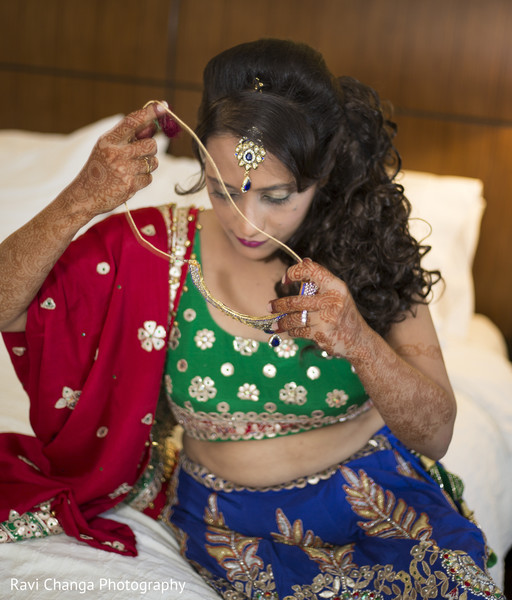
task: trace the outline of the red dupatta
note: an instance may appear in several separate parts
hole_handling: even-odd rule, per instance
[[[145,248],[134,235],[124,215],[115,215],[91,228],[69,247],[55,266],[29,308],[26,332],[3,334],[13,365],[30,399],[30,420],[36,437],[10,433],[0,434],[0,522],[17,513],[22,514],[51,499],[51,509],[66,533],[96,547],[136,556],[134,535],[126,525],[97,516],[121,501],[146,468],[150,457],[150,434],[161,384],[169,331],[187,271],[182,259],[190,257],[196,226],[197,209],[179,209],[181,226],[170,209],[147,208],[133,212],[136,227],[149,242],[164,252],[178,253],[178,261],[173,264]],[[171,250],[170,239],[177,241]]]

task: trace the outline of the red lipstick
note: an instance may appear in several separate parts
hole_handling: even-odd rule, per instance
[[[265,241],[253,241],[240,238],[237,237],[237,240],[243,245],[247,247],[253,248],[258,247],[265,243]]]

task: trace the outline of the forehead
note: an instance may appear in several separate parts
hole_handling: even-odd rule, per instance
[[[206,147],[217,166],[225,182],[233,185],[238,186],[245,175],[246,171],[245,167],[239,165],[239,161],[235,154],[237,148],[240,142],[240,138],[229,134],[221,134],[210,137],[207,141]],[[250,168],[249,174],[254,185],[262,184],[267,185],[289,184],[295,182],[292,174],[279,159],[276,158],[273,154],[266,152],[263,160],[256,169]],[[214,176],[214,171],[207,160],[205,167],[207,175]]]

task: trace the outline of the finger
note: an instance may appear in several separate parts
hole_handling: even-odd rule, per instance
[[[315,312],[305,310],[289,313],[277,321],[278,328],[275,332],[280,333],[287,332],[291,334],[292,331],[305,330],[311,333],[311,328],[314,327],[318,320]],[[301,335],[301,337],[307,337],[307,335]]]
[[[148,175],[155,171],[158,166],[158,159],[154,156],[142,156],[132,161],[134,170],[133,174],[140,175]]]
[[[287,330],[288,335],[293,338],[298,338],[313,339],[313,332],[312,327],[308,326],[306,327],[294,328]]]
[[[312,281],[320,288],[322,283],[332,279],[332,274],[327,269],[316,263],[309,258],[305,258],[304,260],[288,268],[285,276],[284,283],[290,283],[300,281]]]
[[[149,126],[156,119],[165,113],[164,107],[156,103],[152,103],[144,108],[138,110],[131,113],[121,120],[106,136],[109,142],[114,143],[126,142],[127,143],[137,138],[136,133]]]
[[[272,313],[285,313],[306,310],[317,310],[319,305],[319,296],[288,296],[270,301],[270,308]]]

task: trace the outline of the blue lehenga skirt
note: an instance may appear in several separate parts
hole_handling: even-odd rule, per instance
[[[419,457],[408,450],[384,427],[363,449],[342,463],[317,474],[268,488],[246,488],[217,477],[183,455],[174,476],[169,507],[165,518],[179,538],[183,555],[221,597],[231,600],[259,599],[286,600],[298,599],[361,600],[435,598],[505,598],[487,572],[488,550],[482,533],[476,525],[461,514],[450,497],[425,469]]]

